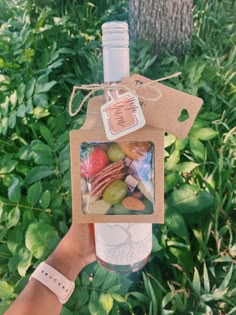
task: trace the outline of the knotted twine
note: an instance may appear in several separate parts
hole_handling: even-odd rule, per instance
[[[128,91],[135,89],[136,91],[137,96],[140,100],[147,101],[156,101],[160,99],[161,97],[161,90],[154,86],[151,86],[153,83],[162,81],[179,76],[182,72],[177,72],[177,73],[155,80],[151,80],[145,83],[139,84],[140,85],[135,84],[125,85],[120,83],[116,84],[109,84],[105,83],[99,84],[93,84],[77,86],[73,86],[73,89],[70,97],[69,104],[69,115],[72,117],[76,116],[80,111],[85,103],[95,92],[104,90],[103,91],[105,92],[109,90],[119,90],[117,89]],[[77,109],[73,113],[72,106],[73,100],[78,90],[90,91],[89,92],[85,97],[84,97],[82,101],[79,105]],[[152,98],[143,96],[138,90],[139,90],[147,86],[159,94],[157,96]]]

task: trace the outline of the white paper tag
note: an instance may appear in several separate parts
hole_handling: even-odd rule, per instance
[[[145,124],[145,120],[141,106],[137,97],[134,92],[129,92],[122,94],[118,94],[118,92],[113,92],[109,94],[111,100],[101,106],[101,112],[106,135],[109,140],[113,140],[128,134],[143,127]]]

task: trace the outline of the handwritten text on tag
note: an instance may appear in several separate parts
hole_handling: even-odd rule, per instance
[[[101,106],[101,112],[106,135],[109,140],[113,140],[132,132],[141,128],[145,125],[145,119],[140,105],[138,99],[135,94],[131,92],[128,92],[123,94],[116,94],[116,96],[112,95],[112,100],[108,102]]]

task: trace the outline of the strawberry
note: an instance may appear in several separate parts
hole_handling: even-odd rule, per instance
[[[109,162],[107,155],[104,151],[104,150],[99,147],[86,144],[83,143],[81,146],[80,157],[81,155],[81,176],[85,178],[89,178],[93,176],[98,172],[102,170]]]

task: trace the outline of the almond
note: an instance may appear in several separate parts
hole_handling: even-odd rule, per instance
[[[129,197],[124,198],[122,202],[122,205],[126,208],[130,210],[139,211],[141,211],[145,209],[145,204],[140,200],[135,197],[131,196],[127,196]]]

